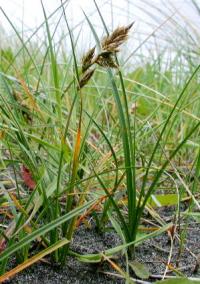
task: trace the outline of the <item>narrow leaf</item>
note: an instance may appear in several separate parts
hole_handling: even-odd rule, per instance
[[[37,262],[44,257],[49,254],[61,247],[70,242],[66,239],[62,239],[64,240],[61,240],[49,247],[40,252],[24,262],[13,269],[7,272],[1,276],[0,277],[0,282],[1,284],[4,280],[5,281],[14,276],[18,273]]]

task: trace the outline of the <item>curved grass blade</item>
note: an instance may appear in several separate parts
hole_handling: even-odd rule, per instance
[[[13,269],[0,276],[0,283],[2,283],[10,278],[11,278],[28,267],[39,261],[44,257],[50,254],[59,248],[65,245],[70,242],[66,239],[64,239],[59,241],[47,248],[35,255],[28,259],[24,262]]]
[[[156,231],[139,238],[129,243],[124,244],[104,251],[104,254],[109,257],[111,257],[115,254],[127,248],[132,245],[138,245],[146,240],[157,236],[168,230],[174,224],[170,223],[169,223]],[[83,262],[97,263],[102,261],[102,253],[94,254],[81,255],[73,252],[74,251],[70,251],[70,254],[76,257],[77,257],[77,259]]]
[[[55,228],[56,228],[60,225],[76,216],[81,213],[86,209],[96,202],[96,200],[91,200],[84,205],[77,208],[76,208],[70,212],[54,220],[40,228],[36,230],[30,234],[25,237],[21,239],[16,243],[13,244],[2,252],[0,255],[0,262],[11,255],[15,252],[22,248],[26,245],[30,243],[38,237],[39,237],[50,231]]]

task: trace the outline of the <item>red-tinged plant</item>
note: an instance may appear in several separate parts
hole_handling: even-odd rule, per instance
[[[0,253],[4,251],[5,250],[7,245],[6,244],[6,240],[4,239],[0,241]]]
[[[21,175],[24,183],[29,189],[33,190],[35,188],[36,184],[32,176],[32,174],[28,168],[26,166],[22,165],[21,170]]]

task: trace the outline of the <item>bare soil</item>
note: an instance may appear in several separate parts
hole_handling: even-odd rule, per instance
[[[184,229],[184,225],[180,227],[180,229],[174,238],[173,245],[167,233],[165,233],[153,239],[147,240],[136,248],[136,259],[141,262],[147,265],[152,276],[149,280],[145,281],[153,282],[160,279],[159,278],[165,271],[167,263],[170,262],[172,270],[168,271],[167,275],[177,275],[177,273],[190,277],[200,278],[200,270],[197,261],[200,255],[200,224],[191,219],[185,232]],[[73,257],[69,257],[65,267],[58,267],[52,264],[42,263],[38,263],[18,274],[14,279],[7,281],[7,283],[26,284],[47,283],[51,284],[60,283],[75,283],[86,284],[93,283],[97,284],[104,283],[112,284],[117,283],[125,283],[125,280],[117,276],[118,273],[112,269],[108,263],[104,263],[100,265],[94,264],[89,264],[81,263]],[[81,225],[75,234],[71,248],[78,253],[83,254],[100,252],[112,247],[118,246],[121,242],[118,236],[113,232],[107,232],[102,234],[98,234],[93,223],[91,228],[86,228],[85,225]],[[123,256],[120,256],[113,261],[125,269],[125,262]],[[183,238],[183,246],[180,254],[180,242],[178,239],[179,233],[185,234],[185,238]],[[167,210],[162,213],[166,216],[168,215]],[[106,275],[107,271],[115,275]],[[135,278],[134,272],[130,275]],[[171,259],[169,261],[170,255],[171,251]],[[177,271],[173,271],[175,268]]]

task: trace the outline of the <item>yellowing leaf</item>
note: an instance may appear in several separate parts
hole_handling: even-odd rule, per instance
[[[198,278],[196,282],[196,280],[190,280],[186,278],[173,278],[175,279],[170,279],[159,281],[154,282],[157,284],[200,284],[200,279],[198,282]]]
[[[13,269],[5,273],[4,275],[0,276],[0,283],[2,283],[10,278],[14,276],[21,271],[22,271],[26,268],[37,262],[44,257],[49,254],[61,247],[65,245],[70,242],[66,239],[62,239],[64,240],[61,240],[51,246],[40,252],[36,255],[35,255],[29,259],[28,259],[24,262],[19,265]]]
[[[178,202],[178,195],[176,194],[160,194],[158,195],[151,195],[151,196],[148,201],[148,204],[152,206],[153,207],[158,207],[167,206],[176,205]],[[182,201],[186,200],[187,197],[185,196],[183,196],[181,200]]]

